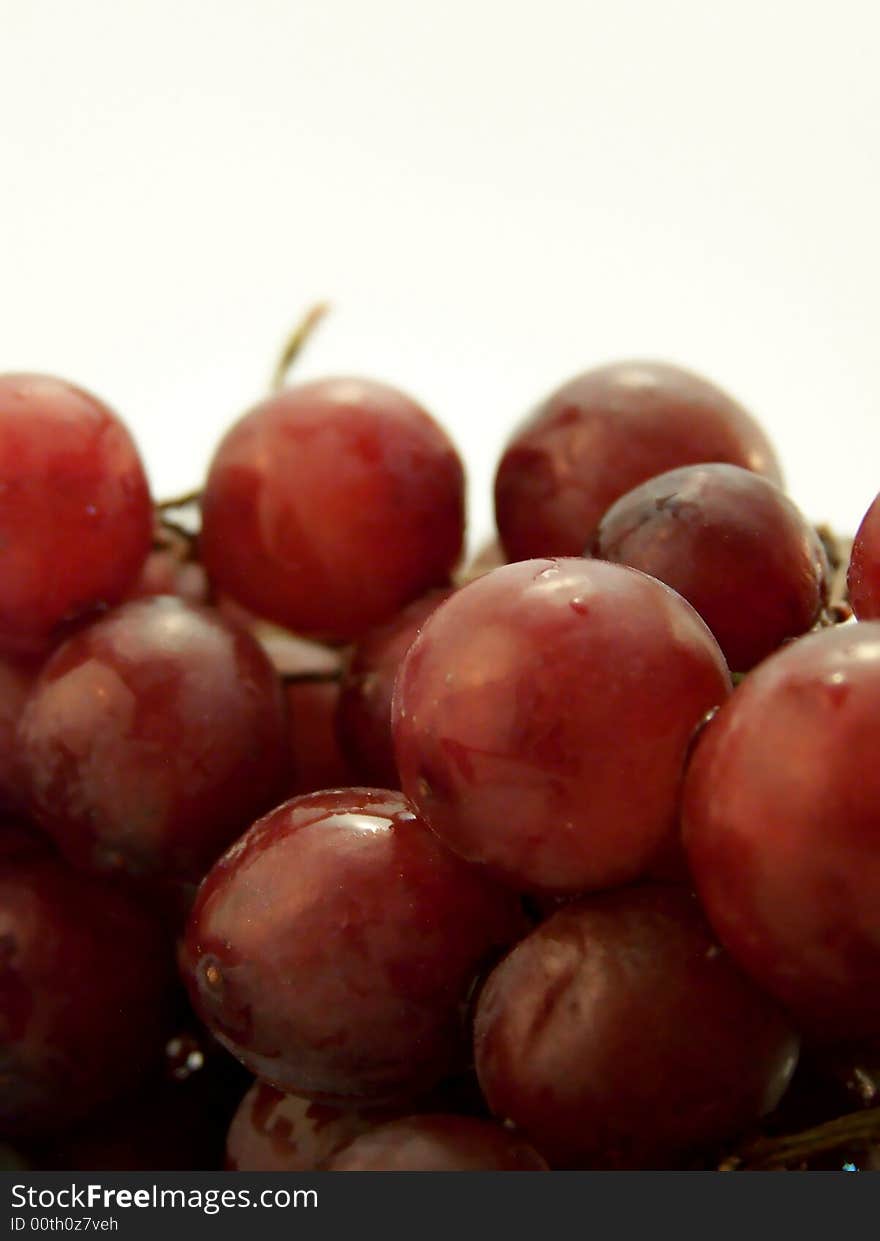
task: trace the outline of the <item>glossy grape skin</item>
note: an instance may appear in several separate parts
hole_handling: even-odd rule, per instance
[[[132,896],[102,879],[75,873],[46,849],[0,853],[0,1118],[0,1134],[10,1135],[58,1132],[133,1085],[161,1056],[170,953],[160,928]]]
[[[699,740],[687,773],[683,809],[683,835],[689,863],[705,911],[716,932],[740,966],[790,1010],[803,1034],[829,1042],[880,1036],[880,771],[876,760],[880,728],[880,624],[867,622],[826,630],[799,640],[771,657],[747,677]]]
[[[493,1113],[518,1125],[553,1166],[564,1168],[669,1168],[689,1153],[732,1137],[777,1105],[797,1061],[798,1042],[779,1009],[736,969],[713,939],[693,896],[681,888],[656,885],[609,892],[566,905],[523,940],[490,975],[479,996],[474,1026],[477,1075]]]
[[[602,518],[590,551],[600,558],[632,566],[663,581],[691,603],[711,629],[731,669],[746,672],[788,639],[802,634],[812,628],[828,598],[829,565],[820,538],[791,501],[772,482],[738,466],[713,463],[682,467],[654,477],[621,497]]]
[[[397,673],[404,657],[426,619],[451,594],[450,590],[435,590],[412,603],[391,621],[365,635],[354,649],[343,678],[337,716],[337,725],[340,742],[352,768],[361,783],[382,787],[399,787],[399,778],[394,753],[391,722],[393,690]]]
[[[214,867],[201,886],[186,935],[181,967],[195,1008],[216,1037],[257,1076],[280,1089],[330,1101],[393,1100],[426,1089],[459,1066],[465,1050],[461,1013],[476,974],[525,929],[518,901],[443,849],[399,792],[349,788],[293,799],[257,823]]]
[[[367,1107],[336,1107],[299,1096],[283,1093],[258,1080],[245,1095],[231,1123],[227,1137],[226,1162],[227,1169],[245,1172],[292,1172],[316,1170],[357,1135],[389,1119],[394,1113],[387,1108]]]
[[[499,464],[495,484],[496,519],[508,560],[580,554],[592,539],[598,522],[613,502],[636,485],[661,472],[687,464],[716,461],[739,465],[781,482],[781,471],[770,443],[761,428],[743,408],[710,382],[681,368],[649,361],[632,361],[603,366],[580,375],[553,393],[515,434]]]
[[[861,522],[853,543],[847,578],[848,596],[854,612],[859,620],[880,620],[880,494],[872,503]]]
[[[706,712],[726,698],[730,689],[728,672],[714,638],[690,606],[663,584],[625,567],[580,558],[522,562],[497,569],[460,589],[428,619],[401,666],[394,701],[395,746],[402,787],[441,839],[460,856],[487,866],[519,890],[561,895],[612,886],[640,876],[673,844],[681,779],[689,740]]]
[[[116,415],[93,396],[58,379],[40,375],[12,374],[0,376],[0,649],[12,653],[43,652],[72,623],[122,599],[137,576],[150,548],[152,535],[152,506],[146,477],[134,441]]]
[[[213,459],[203,497],[202,555],[210,575],[220,589],[257,613],[295,631],[341,641],[350,640],[393,617],[400,608],[430,588],[446,582],[461,553],[464,524],[464,475],[456,450],[442,429],[412,399],[385,385],[360,379],[330,379],[289,388],[258,405],[228,432]]]
[[[453,1115],[434,1114],[405,1117],[374,1128],[358,1136],[330,1159],[326,1166],[328,1171],[440,1171],[547,1171],[547,1164],[530,1144],[517,1135],[489,1121]]]
[[[86,869],[160,878],[199,879],[227,844],[275,800],[285,773],[285,726],[281,689],[271,663],[252,637],[210,611],[167,596],[128,602],[64,643],[45,664],[18,724],[18,742],[32,813],[73,863]]]

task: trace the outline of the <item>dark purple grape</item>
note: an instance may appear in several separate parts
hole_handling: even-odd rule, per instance
[[[796,507],[774,484],[752,472],[729,464],[690,465],[652,478],[621,497],[602,518],[591,551],[599,558],[628,565],[654,576],[676,590],[697,610],[716,638],[731,668],[741,672],[748,670],[790,638],[801,635],[813,626],[828,598],[829,565],[820,538]]]
[[[475,1020],[475,1055],[478,1076],[493,1113],[517,1124],[553,1166],[565,1168],[668,1168],[689,1153],[733,1137],[778,1104],[797,1061],[798,1041],[776,1005],[741,975],[713,939],[693,897],[679,887],[646,886],[606,893],[567,905],[533,931],[494,970],[480,993]]]

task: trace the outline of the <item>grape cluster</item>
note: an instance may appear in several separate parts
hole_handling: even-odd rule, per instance
[[[156,505],[134,442],[119,418],[94,396],[53,378],[0,376],[0,1135],[8,1157],[40,1168],[205,1167],[282,1171],[874,1166],[880,1146],[880,766],[880,497],[869,509],[851,550],[811,525],[786,494],[772,445],[747,411],[708,381],[672,366],[638,361],[590,370],[553,393],[509,440],[496,473],[497,544],[464,569],[464,470],[449,436],[417,402],[386,385],[352,377],[278,386],[221,440],[200,492]]]

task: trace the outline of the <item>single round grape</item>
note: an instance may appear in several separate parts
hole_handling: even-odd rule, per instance
[[[624,566],[574,558],[523,562],[499,568],[461,588],[428,619],[405,658],[398,677],[394,709],[395,746],[402,787],[440,838],[463,858],[488,865],[500,878],[524,891],[564,894],[611,886],[637,878],[671,845],[676,827],[679,792],[689,739],[705,714],[729,695],[729,676],[718,646],[691,606],[663,584]]]
[[[330,1171],[421,1171],[434,1172],[459,1171],[547,1171],[547,1164],[533,1147],[521,1137],[489,1121],[454,1115],[428,1114],[400,1118],[362,1133],[329,1160],[325,1167]]]
[[[228,432],[213,459],[203,497],[202,555],[210,575],[222,590],[257,613],[295,631],[348,641],[391,618],[408,602],[448,579],[461,553],[464,523],[464,475],[455,447],[437,423],[405,394],[371,381],[340,378],[291,387],[257,406]]]
[[[337,1107],[298,1096],[283,1093],[258,1080],[245,1095],[233,1119],[227,1136],[226,1165],[228,1169],[244,1172],[299,1172],[316,1170],[355,1137],[394,1115],[388,1108],[366,1107]]]
[[[880,494],[872,503],[861,522],[853,543],[847,575],[847,584],[849,599],[855,614],[860,620],[880,620]]]
[[[452,592],[437,589],[411,604],[390,622],[371,631],[363,637],[354,649],[343,679],[338,707],[337,724],[340,741],[352,768],[361,782],[379,787],[398,787],[399,779],[394,753],[391,720],[393,690],[397,673],[404,657],[426,619]]]
[[[490,975],[479,996],[474,1024],[477,1075],[493,1113],[518,1125],[553,1166],[564,1168],[668,1168],[689,1153],[732,1137],[777,1105],[797,1062],[798,1042],[779,1008],[738,971],[712,937],[693,896],[681,888],[656,885],[617,890],[566,905],[529,934]]]
[[[133,897],[99,878],[75,873],[46,849],[0,851],[0,1068],[0,1133],[7,1135],[58,1132],[130,1087],[160,1058],[171,950],[158,926]]]
[[[196,1010],[217,1038],[257,1076],[282,1090],[336,1101],[392,1100],[427,1088],[458,1067],[465,1052],[461,1013],[477,973],[525,929],[517,900],[444,850],[399,792],[348,788],[295,798],[260,821],[218,862],[201,885],[187,931],[181,966]]]
[[[770,481],[738,466],[714,463],[686,466],[654,477],[622,496],[603,517],[590,550],[600,558],[633,567],[664,581],[692,604],[710,628],[732,669],[747,671],[789,638],[803,634],[813,626],[828,598],[829,565],[820,538],[791,501]]]
[[[152,506],[144,470],[132,437],[114,413],[91,395],[58,379],[39,375],[11,374],[0,376],[0,648],[11,653],[43,651],[74,622],[122,599],[136,578],[151,546]]]
[[[687,464],[716,461],[740,465],[780,483],[781,471],[772,448],[762,429],[738,403],[708,381],[681,368],[653,362],[633,361],[604,366],[577,376],[550,396],[517,431],[501,459],[495,481],[496,519],[508,560],[548,556],[579,555],[590,542],[601,517],[615,500],[638,484],[663,471]]]
[[[750,674],[700,738],[686,777],[682,832],[690,866],[708,919],[734,959],[765,989],[788,1007],[803,1033],[829,1042],[880,1036],[880,772],[876,759],[880,733],[880,623],[870,622],[828,629],[795,641]]]
[[[275,800],[285,771],[285,721],[280,685],[269,660],[252,637],[207,609],[193,606],[176,597],[157,597],[127,603],[65,642],[45,664],[20,718],[17,737],[32,813],[72,862],[87,869],[160,877],[199,878],[232,839]]]

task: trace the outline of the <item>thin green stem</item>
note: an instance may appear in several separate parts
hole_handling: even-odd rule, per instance
[[[201,489],[195,489],[158,502],[154,505],[159,514],[168,511],[192,506],[200,502],[202,495]]]
[[[270,392],[275,395],[284,388],[289,370],[312,335],[319,322],[323,319],[329,309],[329,303],[322,302],[315,305],[308,311],[286,341],[274,369],[270,383]]]
[[[811,1157],[838,1149],[880,1143],[880,1106],[842,1116],[798,1133],[776,1137],[756,1139],[737,1153],[724,1160],[718,1167],[722,1171],[745,1170],[769,1170],[800,1166]]]

